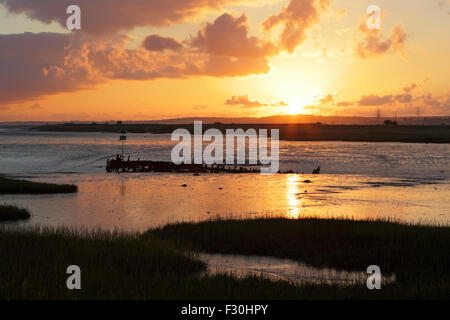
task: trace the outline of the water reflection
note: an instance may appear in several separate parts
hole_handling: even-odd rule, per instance
[[[296,174],[287,174],[286,177],[286,182],[287,188],[286,193],[288,205],[288,210],[287,217],[295,219],[299,218],[300,214],[301,206],[301,201],[298,197],[298,195],[301,191],[299,186],[300,180],[300,176]]]
[[[125,182],[122,178],[120,186],[120,194],[123,198],[126,194],[126,187]]]
[[[36,181],[78,184],[79,190],[78,194],[56,195],[0,195],[0,203],[15,204],[29,209],[32,214],[29,224],[74,226],[78,227],[135,230],[143,231],[149,228],[177,221],[196,221],[209,219],[216,216],[246,218],[258,216],[274,215],[295,218],[314,216],[321,217],[353,217],[357,219],[391,218],[411,222],[434,223],[450,223],[450,199],[448,195],[450,191],[449,181],[409,180],[400,184],[398,180],[358,175],[283,175],[265,176],[257,174],[230,175],[222,174],[204,174],[195,177],[189,174],[168,174],[99,174],[45,175],[45,178],[28,178]]]
[[[436,144],[416,143],[412,144],[396,143],[330,142],[288,141],[280,141],[280,169],[304,172],[310,172],[320,164],[326,174],[356,174],[389,177],[435,177],[450,178],[450,144]],[[75,172],[80,173],[103,173],[106,159],[112,157],[120,151],[116,133],[38,132],[25,129],[0,129],[0,167],[3,174],[59,173]],[[170,140],[170,134],[155,135],[149,134],[128,134],[127,153],[131,153],[133,160],[138,158],[161,161],[170,161],[171,149],[177,143]]]
[[[237,277],[244,277],[248,275],[253,275],[262,276],[274,280],[283,280],[298,284],[310,283],[315,284],[321,283],[324,284],[338,284],[342,286],[360,284],[365,284],[367,280],[367,273],[363,271],[353,271],[339,270],[331,268],[317,268],[294,260],[263,256],[250,256],[231,254],[212,254],[200,253],[199,258],[207,263],[208,266],[207,273],[212,275],[224,273],[230,273]],[[387,275],[382,277],[382,283],[385,284],[396,281],[396,275]]]

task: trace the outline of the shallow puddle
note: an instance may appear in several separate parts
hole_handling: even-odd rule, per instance
[[[345,285],[362,284],[366,283],[368,275],[365,271],[352,271],[338,270],[330,268],[316,268],[303,263],[288,259],[281,259],[272,257],[223,254],[208,254],[200,253],[199,258],[208,264],[207,273],[211,275],[222,273],[230,273],[237,277],[243,277],[250,274],[262,276],[274,280],[283,280],[298,284],[311,283],[316,284],[321,283]],[[386,277],[382,277],[382,283],[386,284],[395,281],[395,275],[391,275]]]

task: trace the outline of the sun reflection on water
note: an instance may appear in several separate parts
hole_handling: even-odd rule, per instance
[[[301,201],[298,197],[300,190],[299,185],[300,179],[299,175],[295,174],[286,174],[287,193],[286,191],[288,206],[287,217],[290,218],[295,219],[299,218],[300,214],[301,206]]]

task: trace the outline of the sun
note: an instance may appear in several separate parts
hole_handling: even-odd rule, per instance
[[[290,115],[296,115],[301,113],[303,109],[300,99],[296,98],[293,98],[288,100],[288,104],[286,108],[286,112]]]

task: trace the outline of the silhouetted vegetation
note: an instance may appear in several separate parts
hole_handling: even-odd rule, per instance
[[[279,218],[249,220],[217,220],[195,223],[181,223],[169,225],[148,233],[162,239],[174,241],[180,246],[211,253],[261,255],[292,259],[307,263],[317,267],[330,267],[348,270],[364,270],[371,264],[379,265],[384,273],[395,274],[398,281],[394,286],[414,287],[420,291],[435,290],[435,293],[450,292],[450,227],[442,226],[407,225],[386,221],[366,221],[327,219],[303,219],[295,220]]]
[[[66,185],[54,184],[46,183],[34,182],[23,180],[0,177],[0,194],[45,194],[68,193],[72,193],[77,192],[77,185]]]
[[[194,223],[180,223],[149,231],[142,235],[117,232],[89,231],[76,231],[65,229],[0,229],[0,251],[2,255],[0,266],[0,298],[5,299],[400,299],[433,298],[448,299],[449,287],[449,227],[409,226],[380,221],[349,221],[309,219],[301,220],[275,219],[256,219],[243,221],[223,220]],[[382,290],[368,290],[364,284],[356,284],[345,287],[337,285],[317,284],[294,285],[288,282],[273,281],[254,275],[238,279],[229,275],[204,276],[205,264],[196,258],[195,250],[214,252],[268,255],[296,259],[313,264],[364,270],[371,264],[379,264],[383,272],[395,272],[398,281],[383,286]],[[69,265],[78,265],[81,269],[81,290],[68,290],[66,286],[67,275],[66,270]]]
[[[397,121],[393,120],[386,120],[385,119],[384,124],[390,126],[388,125],[393,126],[397,126],[397,124],[398,126]]]
[[[259,129],[280,129],[280,140],[303,141],[349,141],[372,142],[407,142],[416,143],[420,142],[435,143],[450,143],[450,126],[400,125],[396,126],[390,125],[336,125],[314,124],[220,124],[203,124],[203,130],[205,131],[211,128],[217,128],[223,132],[227,129],[236,129],[241,128],[245,130],[250,128]],[[39,131],[76,132],[107,132],[118,133],[121,128],[125,128],[127,132],[134,133],[143,133],[164,134],[171,133],[178,128],[183,128],[188,130],[193,133],[193,124],[141,124],[107,125],[98,124],[94,125],[86,124],[76,124],[70,125],[60,124],[35,127],[34,129]]]
[[[29,219],[31,216],[28,210],[14,206],[10,205],[0,205],[0,222],[11,221],[16,221]]]
[[[41,229],[35,228],[18,230],[0,229],[0,251],[2,255],[0,266],[0,299],[22,299],[109,298],[139,298],[163,296],[169,297],[175,294],[176,282],[181,282],[184,276],[204,270],[204,264],[189,253],[179,250],[168,242],[163,242],[157,239],[146,241],[140,241],[139,236],[117,232],[87,231],[77,231],[65,229]],[[79,265],[82,273],[82,290],[69,291],[66,286],[66,268],[71,265]],[[169,286],[175,284],[175,289]]]
[[[288,258],[308,263],[318,267],[326,266],[354,270],[362,270],[371,264],[380,264],[386,272],[398,273],[400,277],[405,270],[423,273],[430,271],[441,273],[450,272],[450,255],[447,250],[450,246],[450,227],[438,226],[408,225],[381,220],[369,221],[330,219],[302,219],[265,218],[261,219],[237,220],[225,220],[219,219],[196,223],[178,223],[165,226],[160,229],[149,231],[149,234],[174,241],[179,245],[188,244],[194,249],[212,253],[226,253],[266,255],[283,258]]]

